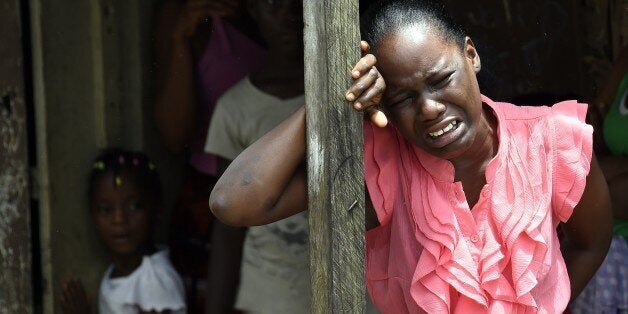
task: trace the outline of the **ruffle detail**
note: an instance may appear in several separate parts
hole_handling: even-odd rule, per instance
[[[569,218],[584,192],[586,184],[586,177],[589,173],[592,154],[592,139],[593,127],[584,123],[587,109],[587,105],[573,101],[565,101],[555,104],[552,108],[555,113],[553,126],[555,135],[554,139],[556,148],[553,164],[554,168],[555,187],[553,202],[555,206],[555,214],[561,221],[566,222]]]
[[[440,210],[430,203],[442,204],[451,200],[437,199],[447,197],[449,185],[438,186],[439,183],[422,176],[416,171],[412,172],[407,169],[402,173],[411,173],[409,186],[432,187],[409,190],[412,216],[416,225],[416,239],[424,248],[416,266],[411,286],[413,299],[428,313],[446,313],[451,311],[452,299],[450,286],[460,293],[459,298],[468,298],[474,302],[478,311],[491,312],[495,309],[507,309],[525,312],[527,307],[531,311],[536,311],[537,305],[530,292],[538,283],[536,277],[543,268],[543,261],[548,250],[546,241],[538,230],[549,209],[547,200],[536,197],[541,191],[532,191],[525,175],[518,176],[514,178],[499,174],[500,171],[515,172],[522,169],[506,169],[501,166],[496,177],[505,180],[514,180],[510,184],[515,186],[529,196],[523,198],[517,203],[496,191],[492,198],[492,206],[496,208],[511,208],[509,212],[491,210],[490,217],[502,229],[484,233],[483,244],[477,263],[473,258],[469,245],[463,237],[453,212]],[[497,181],[492,184],[498,186],[506,186]],[[436,190],[442,193],[427,193]],[[408,160],[404,160],[404,165],[408,165]],[[417,150],[418,155],[425,154]],[[506,166],[515,167],[511,164]]]

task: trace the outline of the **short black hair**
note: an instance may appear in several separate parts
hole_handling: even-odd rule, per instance
[[[416,0],[389,0],[383,1],[375,2],[366,10],[361,19],[361,35],[363,39],[367,41],[374,51],[383,37],[392,33],[405,27],[417,25],[424,28],[438,32],[446,41],[455,43],[462,49],[465,44],[465,33],[462,29],[452,18],[445,9],[445,5],[438,1]]]
[[[162,184],[155,165],[144,153],[125,150],[117,148],[109,148],[104,150],[94,159],[89,177],[88,186],[88,198],[91,202],[97,184],[104,174],[112,172],[115,176],[123,172],[130,175],[136,184],[138,184],[140,189],[150,195],[150,200],[153,206],[157,207],[161,204],[162,196]],[[115,185],[116,181],[111,183]]]

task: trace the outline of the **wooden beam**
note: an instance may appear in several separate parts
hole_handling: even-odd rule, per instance
[[[304,1],[305,81],[308,157],[308,194],[312,291],[312,313],[363,313],[365,301],[364,284],[364,207],[362,116],[352,110],[344,100],[344,92],[350,83],[350,70],[359,57],[359,23],[358,0],[319,0],[315,1]]]

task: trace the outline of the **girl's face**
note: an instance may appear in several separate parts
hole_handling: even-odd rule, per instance
[[[479,137],[486,133],[482,108],[481,97],[475,74],[480,70],[480,61],[471,41],[467,38],[464,51],[455,43],[447,42],[432,31],[411,26],[401,29],[382,38],[377,48],[376,56],[378,61],[378,68],[387,84],[383,102],[385,111],[397,128],[406,138],[432,155],[451,160],[472,152],[473,145]]]
[[[119,180],[117,185],[113,173],[109,171],[103,174],[96,183],[90,205],[97,231],[101,239],[114,256],[126,256],[138,254],[142,254],[141,250],[152,242],[152,235],[156,217],[156,210],[151,199],[146,195],[126,172],[122,171],[118,176]]]

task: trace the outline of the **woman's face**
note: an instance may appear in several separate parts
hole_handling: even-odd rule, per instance
[[[387,87],[384,96],[384,110],[398,129],[406,138],[432,155],[451,160],[463,156],[465,152],[470,153],[474,143],[482,136],[486,134],[484,119],[482,112],[482,103],[476,75],[480,68],[480,60],[470,39],[466,40],[464,52],[456,43],[446,41],[433,31],[420,29],[413,26],[408,26],[386,36],[379,43],[376,54],[379,69],[386,82]]]

